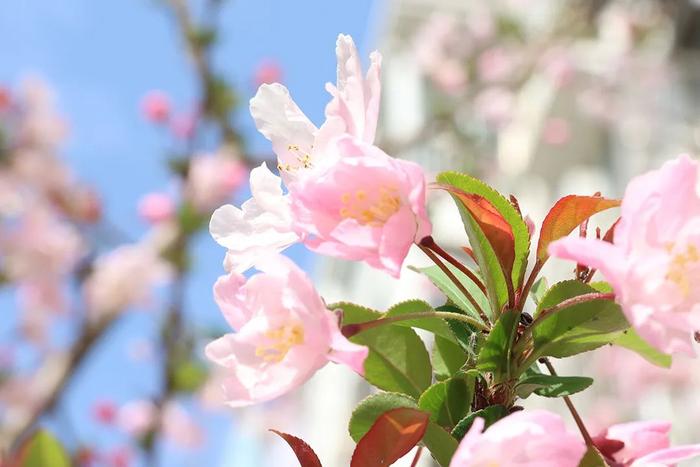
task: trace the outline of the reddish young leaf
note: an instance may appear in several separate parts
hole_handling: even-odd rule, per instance
[[[482,196],[465,192],[449,185],[439,185],[458,198],[479,225],[492,247],[507,278],[511,277],[513,266],[515,259],[515,241],[513,231],[511,226],[508,222],[492,203]]]
[[[352,456],[351,467],[373,467],[388,466],[395,462],[409,452],[423,438],[429,422],[430,415],[426,412],[410,408],[397,408],[386,412],[379,416],[368,432],[360,439]]]
[[[549,244],[570,234],[579,225],[593,215],[603,211],[620,205],[620,200],[603,198],[599,196],[584,196],[570,195],[560,199],[551,209],[547,215],[542,225],[537,252],[537,258],[540,262],[544,262],[548,257],[548,248]]]
[[[287,442],[294,452],[299,462],[301,467],[323,467],[318,457],[311,447],[306,442],[299,438],[273,429],[268,431],[270,431],[278,435]]]

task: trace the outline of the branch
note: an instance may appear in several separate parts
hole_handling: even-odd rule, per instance
[[[73,347],[65,354],[61,354],[50,356],[36,372],[43,381],[34,383],[36,388],[46,388],[40,403],[22,417],[12,425],[3,427],[2,439],[6,449],[11,452],[15,451],[32,431],[37,423],[43,415],[53,410],[73,380],[73,376],[77,373],[84,363],[96,342],[110,329],[120,315],[119,313],[113,313],[93,327],[87,325]]]

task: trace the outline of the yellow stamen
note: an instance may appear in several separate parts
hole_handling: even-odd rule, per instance
[[[304,328],[299,324],[288,324],[269,331],[265,333],[265,337],[273,342],[266,344],[262,344],[257,347],[255,352],[256,356],[261,357],[264,361],[277,363],[283,360],[292,347],[303,344],[304,340]]]

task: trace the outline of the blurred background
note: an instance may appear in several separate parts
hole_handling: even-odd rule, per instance
[[[430,174],[449,169],[468,172],[517,197],[521,208],[538,226],[555,199],[569,193],[621,196],[628,179],[683,152],[695,153],[700,142],[700,3],[689,0],[362,0],[352,2],[205,0],[40,1],[0,2],[0,332],[0,449],[6,450],[37,424],[49,428],[81,466],[250,466],[295,465],[290,449],[266,430],[273,427],[308,440],[327,466],[346,465],[354,447],[345,427],[353,406],[371,391],[345,369],[328,365],[300,390],[257,408],[231,410],[223,407],[217,389],[219,374],[202,359],[204,344],[229,330],[212,299],[211,286],[222,271],[223,250],[207,235],[207,220],[216,206],[248,199],[247,172],[262,161],[274,161],[269,142],[257,133],[246,104],[260,83],[281,81],[311,120],[320,125],[328,98],[323,84],[335,81],[335,40],[338,33],[352,34],[364,59],[375,49],[383,53],[382,100],[378,145],[392,155],[420,162]],[[592,430],[637,418],[673,420],[675,442],[697,442],[699,365],[696,361],[677,359],[671,370],[656,369],[626,350],[606,348],[558,364],[562,373],[596,375],[594,387],[574,397]],[[439,305],[445,298],[418,274],[406,268],[400,283],[366,266],[325,259],[296,246],[287,253],[313,276],[326,301],[349,300],[382,310],[406,298],[422,298]],[[431,192],[430,209],[438,242],[456,252],[468,242],[449,199]],[[551,260],[547,273],[560,278],[572,276],[568,266]],[[412,252],[405,266],[428,264],[419,252]],[[606,231],[615,218],[600,216],[600,227]],[[547,407],[564,413],[557,399]],[[531,397],[527,407],[545,404]]]

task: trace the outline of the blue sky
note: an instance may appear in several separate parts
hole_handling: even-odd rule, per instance
[[[0,84],[16,85],[23,76],[34,74],[46,80],[55,89],[60,109],[70,122],[71,134],[64,153],[81,177],[99,188],[111,220],[136,239],[145,229],[136,216],[135,203],[146,192],[168,188],[168,177],[162,163],[169,139],[140,118],[138,104],[145,92],[157,88],[168,92],[182,109],[191,104],[196,92],[187,57],[182,51],[172,20],[156,0],[24,0],[0,2]],[[334,43],[338,32],[352,34],[365,56],[372,46],[372,30],[380,13],[380,1],[354,0],[350,2],[307,0],[228,0],[222,12],[220,45],[214,57],[215,67],[236,84],[243,102],[253,95],[250,75],[262,58],[276,59],[284,68],[284,80],[297,102],[312,120],[319,124],[327,98],[323,84],[334,79],[335,69]],[[147,395],[157,387],[148,365],[131,361],[123,350],[135,339],[154,333],[153,319],[143,314],[135,313],[119,325],[97,351],[60,409],[71,416],[79,437],[108,445],[118,441],[114,436],[95,429],[85,411],[85,403],[115,394],[117,402]],[[221,272],[222,251],[204,234],[197,245],[197,266],[188,290],[188,312],[193,321],[220,322],[211,298],[211,284]],[[258,135],[244,105],[236,119],[253,151],[269,152],[269,143]],[[183,455],[170,465],[216,465],[222,446],[214,444],[206,458]],[[307,268],[311,266],[310,258],[299,248],[292,255]],[[216,432],[224,430],[224,421],[218,420]],[[62,434],[72,443],[67,431]]]

